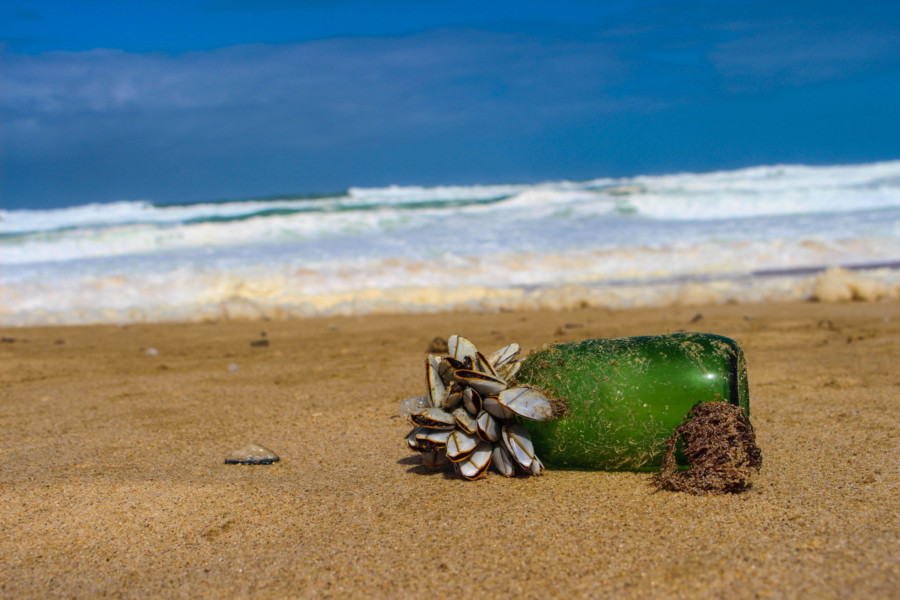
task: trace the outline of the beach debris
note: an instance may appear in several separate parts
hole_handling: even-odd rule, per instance
[[[148,356],[158,356],[159,354],[158,350],[155,348],[151,347],[151,348],[146,349],[145,354]]]
[[[410,421],[415,428],[406,435],[407,446],[412,450],[422,453],[422,464],[430,469],[452,464],[458,474],[469,480],[482,478],[491,466],[506,477],[513,476],[517,471],[537,475],[545,468],[535,454],[529,433],[514,419],[548,420],[554,416],[553,406],[543,392],[534,387],[514,385],[521,363],[518,344],[511,344],[487,356],[481,353],[471,341],[459,335],[453,335],[439,347],[434,340],[431,346],[444,348],[449,355],[442,358],[429,354],[425,361],[426,395],[409,398],[401,402],[399,412],[401,417]]]
[[[242,447],[229,453],[224,460],[224,464],[263,465],[268,465],[279,461],[281,459],[273,451],[257,443],[250,443]]]
[[[666,442],[667,448],[660,471],[650,482],[659,490],[681,491],[695,494],[714,493],[719,494],[740,492],[748,487],[751,475],[759,471],[762,464],[761,449],[756,445],[754,429],[741,407],[722,402],[702,402],[694,406]],[[680,439],[683,443],[683,450],[691,467],[681,472],[676,465],[675,452]]]
[[[436,354],[443,354],[449,351],[447,340],[441,337],[434,337],[426,351],[426,352]]]
[[[567,322],[555,329],[555,335],[563,335],[567,333],[567,330],[575,329],[579,329],[584,327],[584,323],[572,322]]]

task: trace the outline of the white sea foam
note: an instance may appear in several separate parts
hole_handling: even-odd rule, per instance
[[[126,202],[44,211],[0,211],[0,324],[153,320],[410,311],[588,304],[618,306],[796,297],[811,293],[815,269],[836,265],[890,264],[900,262],[900,166],[900,162],[831,167],[782,166],[703,174],[685,174],[528,185],[360,188],[325,198],[286,198],[171,206]],[[895,269],[877,271],[887,290],[894,290]],[[796,271],[793,276],[762,276],[766,273]]]

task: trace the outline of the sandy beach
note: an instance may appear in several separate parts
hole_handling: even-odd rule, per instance
[[[3,440],[0,491],[0,594],[3,598],[96,597],[396,598],[435,597],[897,598],[900,592],[900,300],[878,302],[757,304],[610,311],[602,309],[300,319],[295,320],[3,329],[0,347],[0,420]],[[461,333],[488,351],[515,341],[526,351],[552,341],[665,333],[684,330],[706,331],[733,337],[743,345],[748,361],[753,422],[763,454],[763,470],[746,493],[720,497],[653,491],[647,474],[548,470],[542,477],[506,479],[494,473],[477,483],[422,468],[402,439],[410,427],[395,415],[399,400],[422,392],[421,360],[433,337]],[[283,460],[270,466],[224,465],[227,452],[254,440],[274,450]]]

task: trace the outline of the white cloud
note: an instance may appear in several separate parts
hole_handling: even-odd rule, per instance
[[[527,129],[534,126],[534,115],[574,118],[585,112],[612,110],[616,102],[604,91],[622,79],[622,69],[610,47],[598,42],[570,43],[518,35],[452,30],[431,32],[403,38],[354,38],[281,45],[250,45],[176,55],[100,50],[79,53],[57,52],[34,56],[6,56],[1,106],[6,118],[7,144],[39,153],[63,152],[92,144],[100,146],[112,139],[131,139],[136,144],[158,144],[168,138],[174,144],[274,144],[292,148],[332,146],[381,137],[438,135],[452,128],[479,126]]]
[[[353,106],[363,111],[373,104],[415,103],[448,104],[451,99],[477,101],[500,88],[536,103],[564,92],[588,88],[595,92],[617,78],[620,69],[608,50],[597,44],[548,43],[521,36],[459,31],[429,33],[405,38],[328,40],[275,46],[243,46],[171,56],[163,54],[135,54],[107,49],[79,53],[57,52],[34,56],[5,56],[3,109],[30,116],[131,111],[161,112],[234,107],[271,107],[289,102],[300,108],[336,108],[342,115]]]

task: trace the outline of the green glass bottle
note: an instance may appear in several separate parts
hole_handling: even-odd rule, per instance
[[[694,405],[702,401],[723,401],[740,406],[749,418],[749,394],[744,354],[738,343],[727,337],[703,333],[678,333],[669,335],[587,340],[546,346],[530,354],[524,361],[518,376],[518,383],[535,386],[566,406],[568,410],[562,416],[543,422],[521,420],[531,435],[536,453],[546,465],[561,468],[592,468],[610,470],[646,470],[659,465],[665,450],[665,441]]]

